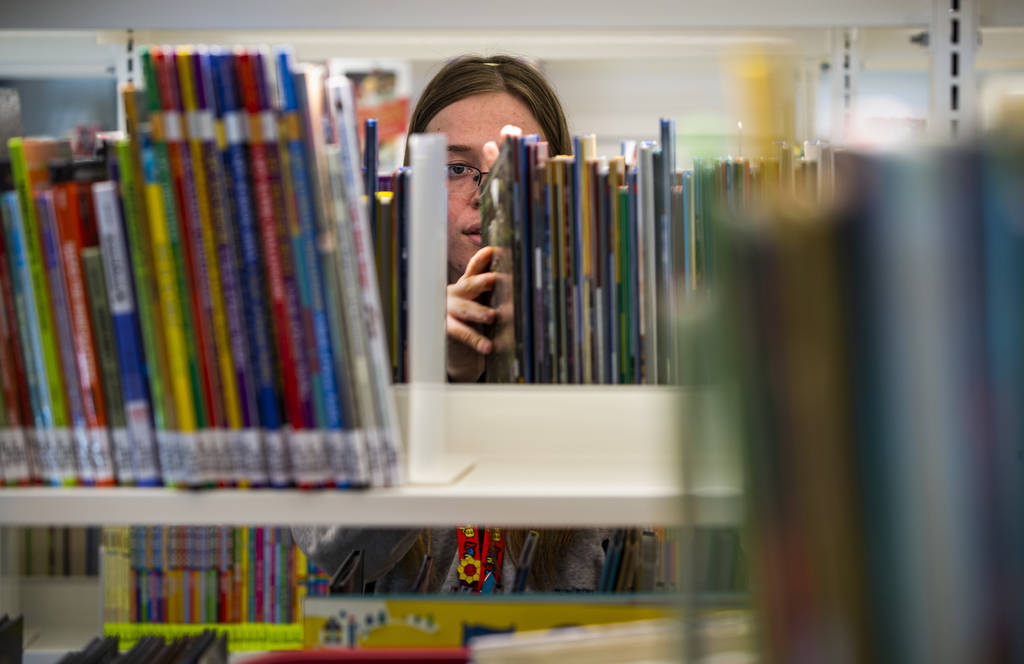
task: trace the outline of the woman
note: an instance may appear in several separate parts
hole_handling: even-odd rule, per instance
[[[424,89],[411,118],[409,133],[441,132],[448,136],[448,207],[447,368],[451,381],[476,381],[483,373],[485,355],[491,351],[491,341],[476,327],[493,321],[493,311],[476,300],[493,287],[495,274],[489,271],[491,250],[480,245],[479,185],[496,156],[503,126],[516,125],[526,134],[536,134],[548,142],[550,155],[571,153],[570,133],[559,100],[541,74],[530,65],[505,55],[490,58],[466,57],[448,63]],[[474,565],[468,565],[464,553],[476,535],[476,547],[484,545],[477,530],[459,531],[454,527],[424,530],[369,530],[328,527],[292,529],[299,545],[320,569],[332,574],[354,548],[363,550],[365,579],[376,582],[376,592],[409,592],[425,554],[434,558],[433,574],[426,587],[431,591],[454,591],[470,585]],[[596,591],[604,554],[601,544],[608,531],[541,531],[526,586],[528,590]],[[506,591],[510,589],[527,534],[520,529],[498,534],[508,543],[496,579]],[[486,557],[478,554],[478,565]]]

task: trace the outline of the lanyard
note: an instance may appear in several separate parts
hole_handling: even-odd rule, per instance
[[[460,588],[479,593],[482,587],[494,587],[500,580],[504,547],[504,536],[500,528],[489,528],[481,529],[474,526],[458,526],[457,530],[458,538],[458,576]]]

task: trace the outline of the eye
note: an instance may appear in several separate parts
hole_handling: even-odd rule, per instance
[[[449,179],[458,179],[469,175],[471,170],[470,167],[464,164],[457,163],[447,164],[447,171]]]

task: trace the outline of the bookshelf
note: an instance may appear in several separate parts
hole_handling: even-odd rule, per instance
[[[453,480],[435,484],[411,483],[401,487],[368,491],[218,490],[190,492],[159,489],[32,488],[0,490],[0,525],[253,524],[339,524],[355,526],[424,526],[471,521],[539,526],[606,526],[638,523],[724,525],[741,522],[741,482],[729,457],[694,459],[703,468],[701,485],[683,488],[678,422],[709,399],[702,391],[656,387],[446,386],[443,402],[449,424],[443,462],[453,469]],[[407,423],[408,387],[395,388],[402,423]]]

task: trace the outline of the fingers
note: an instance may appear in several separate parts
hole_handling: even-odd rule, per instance
[[[485,246],[478,250],[471,258],[467,265],[464,276],[468,276],[478,274],[485,272],[491,262],[493,251],[493,247],[489,246]]]
[[[521,137],[523,132],[521,128],[515,125],[508,124],[502,127],[501,131],[501,135],[503,139],[509,136]]]
[[[483,293],[492,290],[496,279],[496,274],[492,272],[468,276],[463,276],[454,284],[447,287],[449,297],[454,296],[464,298],[470,300],[474,300]]]
[[[452,296],[447,299],[447,313],[462,321],[481,324],[489,324],[493,322],[496,316],[495,310],[478,302],[464,298]]]
[[[490,171],[494,163],[497,159],[501,151],[495,141],[489,141],[484,144],[482,151],[484,167],[483,171]]]
[[[449,314],[446,318],[446,332],[448,337],[457,341],[468,347],[473,349],[482,354],[487,354],[491,352],[492,348],[491,341],[482,334],[467,324],[457,319],[453,315]]]

